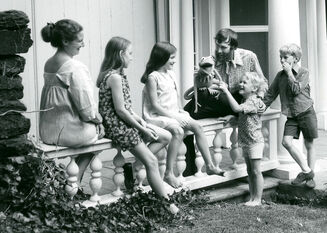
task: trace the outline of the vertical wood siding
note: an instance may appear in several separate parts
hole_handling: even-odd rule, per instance
[[[112,36],[122,36],[132,41],[134,59],[127,71],[128,78],[130,83],[133,106],[136,112],[141,114],[141,91],[143,87],[139,80],[143,72],[152,47],[155,42],[155,21],[153,0],[60,0],[12,0],[10,1],[3,1],[0,6],[0,11],[12,9],[21,10],[25,12],[29,17],[31,22],[29,26],[32,30],[32,34],[34,43],[27,54],[22,54],[26,59],[26,64],[24,73],[22,74],[24,87],[24,96],[23,100],[29,111],[36,110],[39,108],[39,100],[43,83],[43,68],[44,64],[49,57],[53,55],[56,50],[48,43],[43,42],[40,33],[41,29],[48,22],[55,22],[60,19],[67,18],[73,19],[79,22],[84,28],[85,46],[76,58],[84,63],[89,67],[92,77],[95,82],[104,54],[105,45]],[[37,114],[28,114],[27,117],[31,119],[32,125],[30,134],[37,135]],[[96,97],[98,100],[97,91],[95,87]]]

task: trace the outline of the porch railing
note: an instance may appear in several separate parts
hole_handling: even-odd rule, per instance
[[[184,186],[191,190],[198,189],[229,181],[235,179],[247,176],[246,167],[244,163],[239,163],[235,169],[226,169],[228,162],[224,163],[223,158],[229,160],[230,166],[237,157],[240,161],[242,160],[240,148],[238,148],[237,139],[237,127],[229,124],[225,125],[224,122],[213,118],[199,120],[207,136],[208,142],[211,146],[212,156],[215,166],[222,167],[226,171],[224,176],[208,175],[203,171],[204,161],[200,153],[197,150],[195,162],[197,170],[194,175],[185,177],[182,175],[186,167],[185,155],[186,151],[186,147],[183,143],[178,154],[175,169],[176,176],[182,181]],[[99,203],[104,204],[116,201],[120,197],[124,195],[123,189],[124,185],[124,171],[123,167],[126,160],[119,149],[113,159],[114,170],[114,174],[112,178],[115,188],[115,190],[111,193],[99,196],[98,194],[102,186],[102,177],[101,172],[102,166],[102,162],[98,155],[102,150],[116,150],[108,139],[103,139],[90,146],[75,149],[63,147],[57,147],[42,144],[39,148],[44,154],[47,159],[70,157],[71,160],[67,167],[67,182],[66,191],[73,197],[77,191],[77,181],[78,167],[75,161],[75,156],[82,153],[93,152],[96,154],[90,164],[91,174],[89,185],[93,193],[90,199],[83,202],[84,206],[93,206]],[[261,167],[262,171],[266,171],[274,169],[279,165],[277,154],[277,120],[280,116],[281,111],[270,109],[262,115],[263,125],[262,131],[265,139],[264,156],[262,160]],[[144,166],[138,161],[134,159],[133,168],[138,188],[145,190],[150,190],[149,186],[144,185],[146,178],[146,172]],[[166,153],[163,149],[157,155],[160,173],[163,176],[166,164]],[[229,138],[231,147],[227,150],[223,148],[224,140],[223,135],[229,135],[222,132],[228,130],[231,132]],[[174,192],[173,188],[167,184],[168,192]]]

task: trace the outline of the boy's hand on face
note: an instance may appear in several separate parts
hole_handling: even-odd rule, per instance
[[[286,62],[282,63],[282,69],[288,74],[292,74],[292,64],[290,64]]]

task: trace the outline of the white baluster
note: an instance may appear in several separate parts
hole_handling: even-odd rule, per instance
[[[146,177],[146,170],[144,166],[141,162],[140,160],[136,159],[135,163],[134,161],[135,176],[138,184],[137,185],[135,188],[135,189],[139,189],[144,190],[143,185],[143,183]]]
[[[200,151],[199,151],[198,147],[196,143],[194,143],[195,152],[196,156],[195,160],[195,164],[197,168],[197,172],[194,175],[194,176],[199,177],[201,177],[205,175],[202,171],[202,169],[205,163]]]
[[[230,137],[231,143],[230,157],[231,157],[233,164],[232,163],[231,168],[236,169],[238,168],[237,164],[237,160],[239,156],[240,152],[238,145],[238,128],[235,126],[234,125],[232,133]]]
[[[121,188],[124,182],[123,165],[125,164],[125,160],[122,154],[120,148],[119,150],[118,148],[117,153],[113,160],[113,163],[115,167],[114,171],[115,173],[113,177],[113,181],[116,187],[116,190],[112,192],[112,195],[117,196],[121,196],[123,195],[123,191],[122,193]]]
[[[76,194],[78,190],[78,186],[77,182],[78,178],[79,168],[77,164],[76,165],[75,157],[77,156],[71,156],[71,158],[70,162],[67,167],[66,170],[68,176],[67,180],[67,184],[65,186],[65,190],[72,199]]]
[[[98,193],[102,186],[101,172],[102,166],[102,161],[99,159],[98,154],[101,152],[99,151],[97,152],[95,152],[95,154],[90,164],[90,168],[92,172],[91,174],[91,178],[89,182],[89,184],[93,194],[92,195],[90,198],[90,201],[95,202],[96,202],[100,201],[100,197],[98,194]]]
[[[177,178],[182,182],[184,181],[183,172],[185,171],[186,167],[186,161],[185,163],[186,156],[185,158],[186,151],[186,147],[184,143],[182,142],[178,151],[177,158],[176,166],[177,170]]]
[[[163,149],[159,151],[156,155],[156,156],[158,160],[159,170],[161,178],[163,178],[166,168],[166,155],[167,153],[165,148],[163,148]]]
[[[215,165],[217,169],[221,171],[220,164],[222,160],[222,150],[221,148],[223,144],[222,136],[221,134],[222,130],[215,130],[216,133],[213,140],[213,152],[214,150],[213,157],[213,162]]]

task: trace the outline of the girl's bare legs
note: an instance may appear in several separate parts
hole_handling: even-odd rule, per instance
[[[171,140],[172,137],[170,133],[166,130],[156,126],[152,125],[149,127],[154,130],[157,134],[158,135],[158,139],[155,141],[149,143],[148,147],[153,154],[156,154],[162,149],[166,146],[168,145]]]
[[[172,125],[167,128],[167,130],[172,134],[172,138],[170,143],[168,147],[167,156],[167,160],[166,169],[164,177],[165,182],[166,182],[170,185],[175,188],[181,187],[182,185],[181,181],[178,180],[175,176],[173,172],[173,169],[177,156],[180,146],[183,141],[184,132],[182,128],[178,125]]]
[[[249,189],[250,197],[249,201],[245,203],[245,205],[249,205],[252,201],[253,203],[254,195],[253,179],[251,163],[249,157],[246,155],[244,155],[245,162],[246,164],[248,177]],[[247,153],[245,152],[243,151],[243,153]]]
[[[77,179],[79,183],[81,183],[84,173],[87,167],[94,156],[94,154],[92,153],[86,153],[78,156],[75,161],[79,168],[78,179]]]
[[[190,130],[195,133],[194,134],[196,139],[196,143],[198,147],[198,148],[202,155],[206,165],[206,171],[208,175],[216,174],[217,175],[223,175],[224,173],[225,172],[216,168],[212,161],[210,152],[206,137],[202,128],[196,121],[192,119],[189,123],[185,128],[185,129]]]
[[[253,193],[253,198],[252,202],[247,205],[252,206],[256,206],[261,205],[261,201],[262,197],[264,182],[263,177],[260,166],[261,162],[261,160],[259,159],[250,159],[251,167],[252,171],[252,175]]]
[[[130,151],[134,156],[142,162],[145,166],[147,177],[147,178],[152,189],[155,193],[167,199],[169,199],[169,198],[163,184],[163,182],[160,176],[158,165],[158,161],[155,156],[146,145],[142,142],[141,142],[132,149]],[[175,214],[180,210],[173,204],[171,204],[170,207],[169,211],[174,214]]]
[[[146,172],[147,174],[147,178],[151,187],[154,192],[163,197],[168,199],[168,196],[164,188],[163,182],[160,176],[158,165],[158,161],[155,156],[146,145],[142,142],[129,151],[145,165]]]

